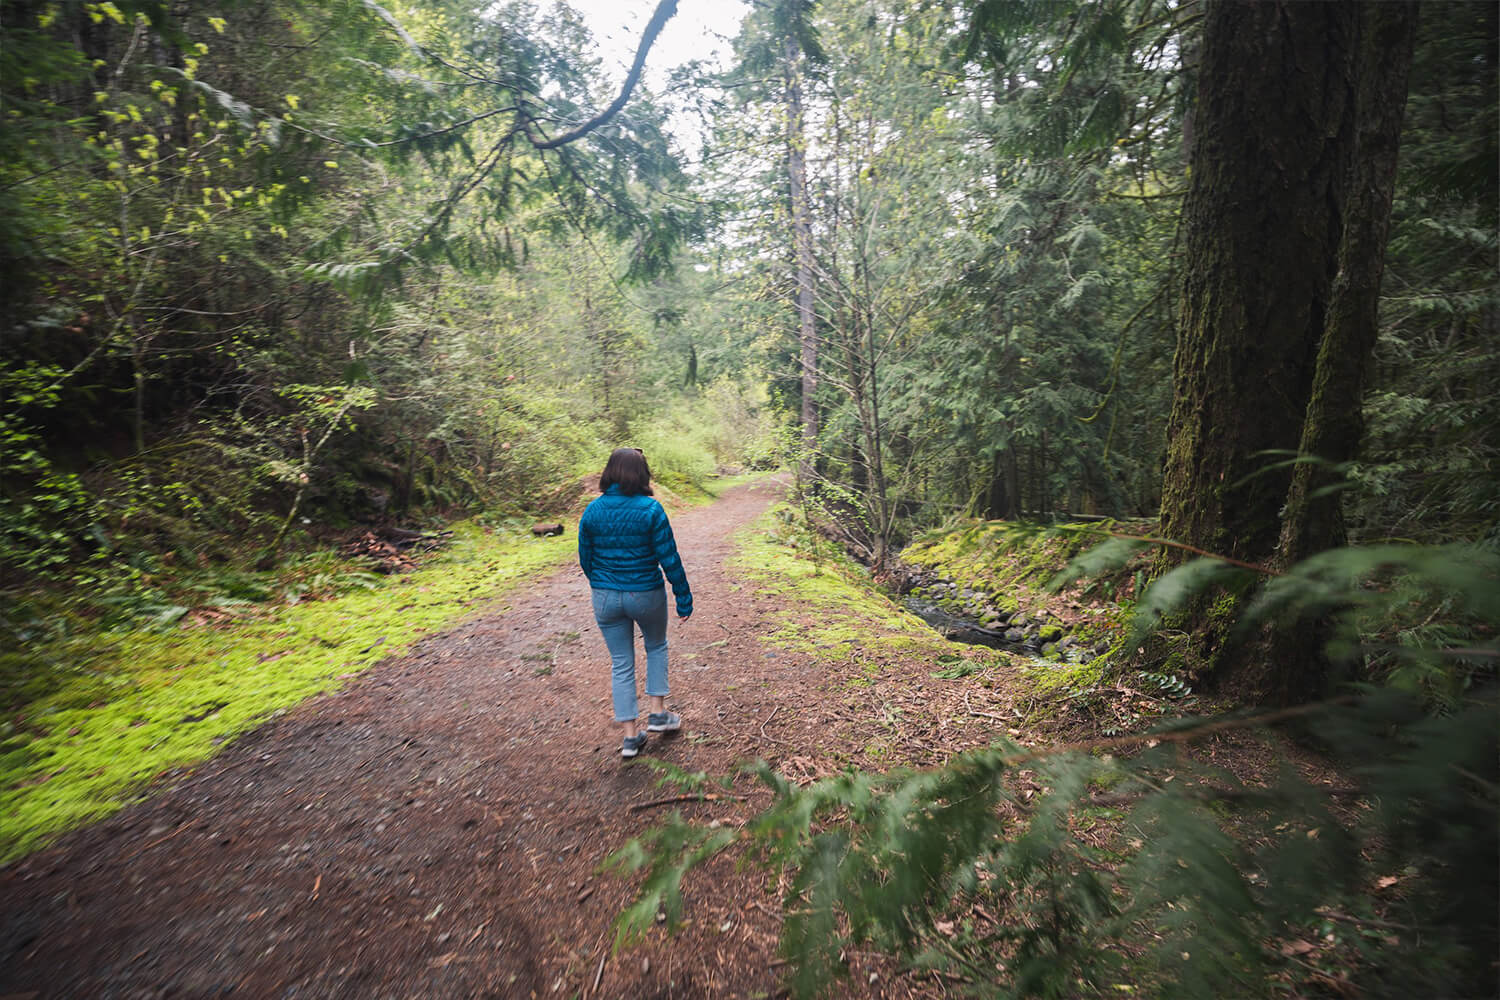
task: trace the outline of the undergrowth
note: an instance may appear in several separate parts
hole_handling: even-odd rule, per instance
[[[873,668],[896,654],[920,654],[934,661],[953,656],[953,645],[936,634],[921,620],[875,589],[864,571],[831,542],[807,530],[795,508],[782,503],[742,530],[736,539],[738,552],[732,564],[758,592],[794,596],[778,614],[777,626],[764,640],[784,648],[809,649],[824,657],[858,655]],[[1006,654],[976,646],[967,654],[988,666],[1008,661]]]
[[[331,690],[384,657],[399,653],[425,634],[448,627],[496,597],[573,557],[575,541],[571,531],[556,539],[486,532],[470,524],[457,526],[451,546],[411,575],[367,580],[368,585],[329,599],[268,607],[244,606],[245,616],[222,624],[47,636],[3,658],[7,715],[0,727],[0,858],[8,860],[37,848],[57,833],[121,808],[156,777],[210,757],[220,745],[274,713],[318,693]],[[316,588],[318,573],[293,586]]]
[[[774,796],[740,831],[691,824],[676,813],[613,856],[618,871],[645,871],[637,899],[617,921],[617,947],[637,938],[662,914],[673,924],[681,914],[680,880],[690,871],[735,844],[785,878],[781,947],[793,996],[815,997],[846,972],[844,954],[869,945],[979,997],[1440,996],[1491,996],[1499,938],[1494,903],[1500,891],[1500,786],[1494,690],[1471,684],[1450,701],[1423,700],[1420,689],[1397,683],[1331,701],[1249,716],[1173,720],[1156,730],[1043,750],[1003,742],[957,755],[938,768],[884,772],[851,770],[800,785],[763,762],[750,768]],[[1369,571],[1400,557],[1407,572],[1442,579],[1445,596],[1475,610],[1485,629],[1464,633],[1463,657],[1476,658],[1493,628],[1493,566],[1452,571],[1439,552],[1380,552],[1309,560],[1287,577],[1262,608],[1297,603],[1327,613],[1335,569]],[[761,527],[746,555],[808,603],[804,637],[815,643],[846,627],[834,602],[857,583],[833,570],[828,554],[787,549],[797,536]],[[1316,737],[1341,788],[1284,765],[1275,780],[1247,784],[1210,754],[1183,753],[1183,746],[1233,733],[1272,734],[1289,723]],[[1354,632],[1389,595],[1355,572],[1353,588],[1336,591]],[[1157,698],[1189,698],[1186,682],[1170,673],[1140,671],[1114,682]],[[1185,585],[1181,574],[1141,603],[1158,608]],[[1430,663],[1434,654],[1411,651],[1405,662]],[[1110,562],[1130,556],[1117,545]]]

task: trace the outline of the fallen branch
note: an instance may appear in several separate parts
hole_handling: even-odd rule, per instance
[[[770,736],[766,733],[766,727],[775,717],[779,712],[781,705],[774,708],[772,713],[764,720],[760,727],[760,733],[762,737],[777,742],[785,742]]]
[[[1404,931],[1413,931],[1417,929],[1409,925],[1391,922],[1374,918],[1362,918],[1326,907],[1319,907],[1316,912],[1320,915],[1330,919],[1348,923],[1358,926],[1387,930]]]
[[[601,955],[594,979],[590,989],[590,993],[597,991],[602,980],[602,976],[606,959],[608,954],[606,949]]]
[[[991,713],[984,712],[973,709],[969,701],[968,693],[964,692],[964,703],[969,715],[979,717],[991,719],[1009,725],[1013,720]]]
[[[1068,743],[1033,750],[1005,758],[1005,764],[1012,766],[1065,753],[1106,751],[1142,745],[1154,746],[1159,743],[1189,743],[1218,733],[1265,726],[1317,713],[1334,706],[1354,704],[1356,696],[1345,696],[1254,715],[1210,721],[1182,729],[1144,733],[1099,740]]]
[[[684,802],[711,801],[719,801],[730,800],[740,802],[746,802],[746,797],[725,793],[691,793],[667,797],[631,805],[627,811],[640,811],[659,806]]]

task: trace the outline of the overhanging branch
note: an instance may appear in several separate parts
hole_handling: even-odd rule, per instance
[[[630,70],[618,96],[604,111],[571,131],[550,139],[542,140],[528,136],[536,149],[543,150],[552,149],[576,141],[611,120],[627,103],[643,71],[646,58],[655,40],[666,23],[676,12],[678,0],[661,0],[646,27]]]

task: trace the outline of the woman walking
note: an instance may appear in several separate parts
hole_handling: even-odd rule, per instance
[[[665,510],[653,497],[649,470],[643,452],[631,447],[613,451],[599,479],[601,495],[588,505],[579,523],[578,560],[591,585],[594,615],[612,660],[611,686],[615,721],[623,727],[621,758],[634,758],[645,744],[648,732],[668,732],[680,729],[681,717],[667,710],[667,608],[663,572],[672,585],[678,618],[685,621],[692,614],[692,596]],[[647,724],[643,733],[639,728],[635,665],[634,629],[639,625],[646,653]]]

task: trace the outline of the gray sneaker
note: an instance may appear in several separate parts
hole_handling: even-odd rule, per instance
[[[648,713],[646,732],[674,732],[680,729],[682,721],[678,714],[668,711],[658,713]]]
[[[636,736],[623,738],[620,754],[623,759],[628,759],[636,757],[647,742],[647,733],[639,732]]]

